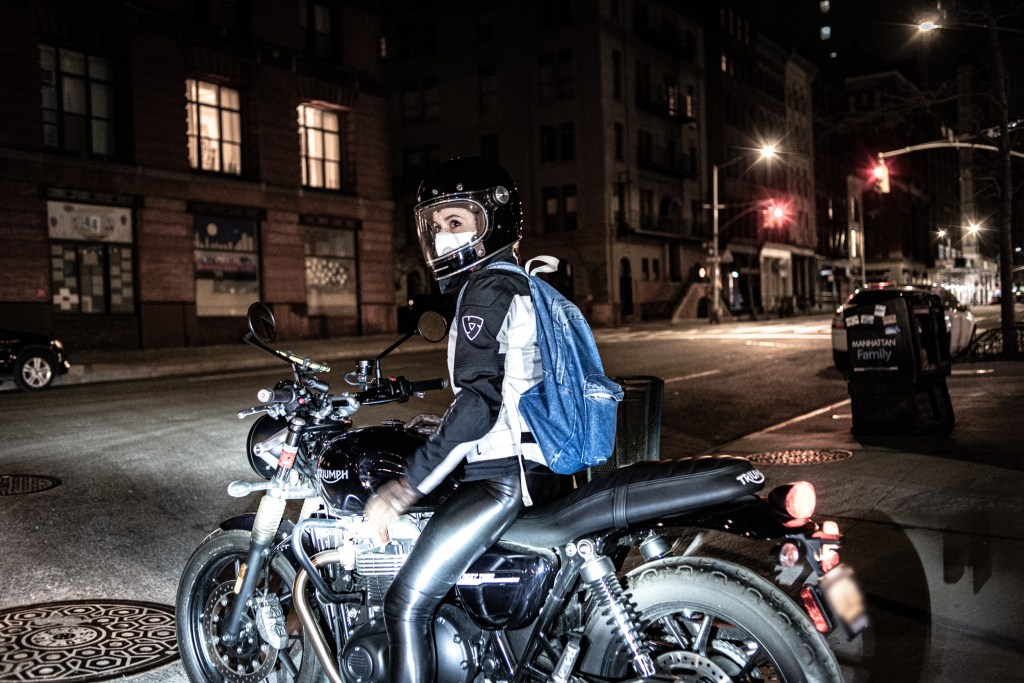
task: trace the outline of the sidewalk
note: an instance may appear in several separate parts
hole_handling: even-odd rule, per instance
[[[848,400],[724,445],[714,452],[748,456],[793,451],[802,458],[819,453],[850,456],[822,464],[758,465],[768,478],[766,488],[804,478],[818,489],[818,517],[836,519],[848,542],[841,555],[855,570],[868,598],[873,624],[855,653],[841,652],[857,673],[853,680],[929,681],[974,681],[1019,680],[1024,661],[1024,516],[1021,512],[1024,466],[1020,409],[1024,402],[1024,364],[1015,362],[957,364],[948,382],[957,424],[950,435],[854,438]]]

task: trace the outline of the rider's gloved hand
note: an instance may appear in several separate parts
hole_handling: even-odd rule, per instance
[[[403,476],[386,482],[368,499],[364,512],[365,516],[383,532],[381,537],[386,537],[388,527],[394,519],[416,503],[420,499],[420,494],[408,484]]]

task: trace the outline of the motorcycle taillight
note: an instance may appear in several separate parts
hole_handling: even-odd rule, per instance
[[[813,515],[816,505],[816,493],[813,485],[805,481],[799,481],[777,487],[769,493],[768,500],[775,508],[785,513],[795,522],[802,523]]]

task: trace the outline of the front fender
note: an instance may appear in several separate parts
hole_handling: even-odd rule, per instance
[[[291,537],[295,524],[288,520],[281,520],[273,545],[279,554],[287,559],[290,564],[298,570],[299,566],[291,550]],[[219,523],[218,528],[212,532],[204,539],[203,543],[207,542],[213,536],[223,531],[239,530],[251,532],[254,524],[256,513],[251,512],[229,518]]]

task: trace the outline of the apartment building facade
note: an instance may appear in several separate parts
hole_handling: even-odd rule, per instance
[[[241,339],[247,305],[261,299],[274,308],[282,338],[394,331],[391,176],[387,121],[388,93],[380,74],[379,20],[372,7],[358,2],[251,3],[227,0],[187,3],[162,0],[81,3],[57,0],[4,4],[0,26],[0,78],[5,96],[0,102],[0,315],[5,326],[52,333],[72,348],[147,348],[231,342]]]

